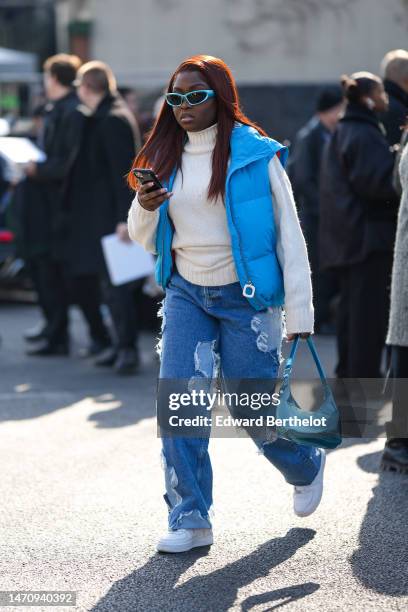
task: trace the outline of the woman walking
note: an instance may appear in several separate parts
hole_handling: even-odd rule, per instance
[[[229,68],[222,60],[204,54],[187,59],[176,69],[169,82],[165,101],[149,139],[135,160],[134,167],[151,167],[166,187],[152,192],[153,182],[141,185],[129,212],[128,223],[130,237],[158,256],[156,276],[166,293],[164,302],[160,378],[186,382],[189,390],[221,375],[224,380],[273,380],[278,373],[283,330],[283,305],[286,313],[287,338],[293,340],[298,333],[305,337],[313,332],[313,312],[310,273],[305,242],[300,229],[289,181],[283,169],[288,151],[247,118],[241,111],[236,86]],[[159,551],[180,552],[213,542],[210,514],[212,502],[212,472],[208,449],[208,437],[162,436],[169,530],[156,546]],[[294,512],[305,517],[315,511],[321,499],[325,459],[324,451],[249,431],[265,456],[294,488]]]
[[[340,302],[338,310],[337,333],[339,360],[336,373],[339,378],[381,378],[381,363],[386,334],[389,305],[389,290],[396,225],[398,199],[392,185],[394,158],[377,114],[387,109],[388,101],[381,79],[371,73],[364,72],[343,78],[342,83],[347,103],[346,112],[338,124],[323,156],[321,180],[321,221],[320,225],[321,259],[326,269],[338,270],[340,281]]]

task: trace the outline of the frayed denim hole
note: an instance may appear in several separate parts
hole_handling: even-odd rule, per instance
[[[166,322],[166,298],[162,298],[164,299],[160,302],[160,306],[157,314],[158,318],[162,318],[161,325],[160,335],[158,338],[155,346],[155,350],[161,360],[162,353],[163,335],[165,330]]]
[[[183,519],[187,517],[196,517],[200,520],[204,521],[208,520],[208,514],[207,516],[203,516],[201,512],[197,509],[196,509],[185,512],[181,512],[177,518],[175,528],[177,529]]]
[[[188,388],[189,391],[202,389],[204,387],[207,391],[217,379],[220,371],[220,355],[216,350],[217,340],[210,341],[199,341],[196,346],[194,354],[194,359],[195,375],[189,379]]]
[[[256,343],[258,350],[265,353],[269,353],[275,361],[275,365],[279,367],[282,359],[281,352],[281,346],[284,328],[282,316],[282,311],[281,307],[271,307],[264,311],[258,312],[252,317],[250,325],[252,330],[256,335]]]
[[[165,479],[166,491],[167,499],[170,504],[172,508],[182,503],[182,499],[181,495],[177,492],[176,488],[178,485],[178,478],[174,467],[168,465],[166,458],[162,449],[161,454],[161,463],[165,473]]]

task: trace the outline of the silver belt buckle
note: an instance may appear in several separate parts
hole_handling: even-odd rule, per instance
[[[255,294],[255,286],[251,283],[246,283],[243,288],[243,296],[247,298],[253,298]]]

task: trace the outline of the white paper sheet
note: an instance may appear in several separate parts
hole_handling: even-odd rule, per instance
[[[9,162],[17,164],[26,164],[31,161],[37,162],[41,162],[45,161],[46,157],[45,153],[35,145],[32,141],[27,138],[19,137],[0,137],[0,154],[4,156]]]
[[[153,274],[155,265],[153,256],[136,243],[126,243],[120,240],[115,233],[102,237],[102,245],[106,263],[112,284],[116,286]]]

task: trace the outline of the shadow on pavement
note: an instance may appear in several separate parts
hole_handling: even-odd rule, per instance
[[[140,340],[142,364],[139,374],[127,377],[120,377],[110,368],[99,368],[94,365],[93,358],[83,359],[78,354],[79,348],[87,343],[87,333],[80,316],[72,317],[72,349],[71,356],[27,357],[24,350],[28,347],[22,338],[22,331],[36,322],[37,308],[18,305],[0,305],[1,329],[3,340],[0,352],[0,422],[26,420],[50,414],[74,405],[90,397],[96,405],[96,412],[89,418],[100,428],[134,425],[143,419],[153,417],[155,413],[154,398],[158,365],[154,355],[155,335],[149,332],[142,332]],[[107,402],[115,402],[115,407],[107,405]]]
[[[365,587],[382,594],[394,596],[408,596],[408,581],[407,577],[408,557],[407,536],[408,514],[408,479],[406,475],[388,472],[379,472],[381,452],[375,452],[360,457],[357,462],[360,468],[369,473],[379,473],[378,482],[373,489],[373,495],[368,503],[366,513],[361,526],[359,538],[359,547],[353,554],[350,559],[354,575]]]
[[[98,428],[115,428],[133,425],[141,420],[154,417],[156,413],[154,398],[154,393],[145,387],[142,394],[138,388],[135,388],[135,392],[131,399],[128,397],[119,403],[118,407],[113,408],[106,410],[95,412],[88,417],[89,421],[95,422]],[[107,400],[96,398],[96,402],[103,404],[111,400]],[[115,395],[114,402],[120,398]]]
[[[282,600],[281,602],[267,608],[265,612],[281,607],[287,604],[311,594],[320,588],[320,585],[311,582],[302,584],[294,585],[265,593],[248,597],[241,605],[242,612],[247,612],[258,605],[267,604],[273,601]]]
[[[105,596],[92,608],[92,612],[106,612],[110,611],[131,612],[146,610],[150,612],[192,612],[228,611],[234,604],[239,589],[250,584],[260,578],[267,576],[271,570],[289,559],[302,547],[312,540],[316,532],[310,529],[291,528],[285,536],[267,541],[251,553],[208,574],[194,576],[179,586],[176,585],[180,578],[200,557],[208,555],[209,547],[194,550],[183,554],[171,555],[156,554],[143,566],[126,577],[116,582]],[[302,584],[297,584],[258,595],[248,597],[243,604],[243,610],[249,610],[256,605],[284,599],[285,601],[267,609],[276,608],[311,594],[321,586],[311,582]]]
[[[373,439],[369,438],[343,438],[343,439],[340,446],[334,449],[326,449],[327,454],[348,448],[355,445],[369,444],[373,442]]]
[[[88,420],[94,422],[98,428],[115,428],[133,425],[144,419],[155,417],[155,406],[152,400],[153,396],[147,385],[143,388],[134,387],[133,391],[122,391],[112,394],[109,400],[101,399],[97,390],[85,390],[81,392],[70,391],[52,392],[36,392],[17,395],[11,393],[0,397],[0,422],[13,421],[19,421],[37,418],[49,414],[68,408],[75,409],[75,405],[85,400],[92,400],[95,406],[105,405],[109,402],[116,406],[95,412],[89,416]]]

